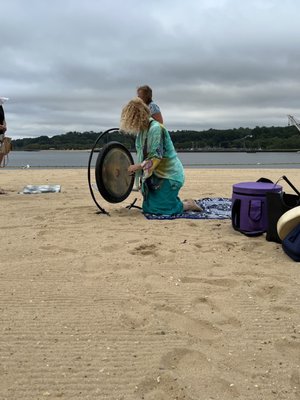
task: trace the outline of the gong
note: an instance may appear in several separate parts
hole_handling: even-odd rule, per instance
[[[100,193],[105,200],[111,203],[118,203],[123,201],[128,197],[132,190],[134,182],[134,176],[128,174],[128,167],[134,163],[131,154],[125,146],[118,142],[114,141],[106,144],[101,150],[98,155],[95,167],[95,177],[97,186]]]

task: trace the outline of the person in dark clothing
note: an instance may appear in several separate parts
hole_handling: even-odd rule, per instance
[[[5,115],[4,110],[1,104],[0,102],[0,148],[4,137],[4,135],[7,129],[7,127],[5,119]],[[3,158],[4,158],[4,154],[1,154],[0,152],[0,166],[1,166]]]
[[[5,118],[5,115],[2,105],[0,105],[0,135],[5,133],[5,132],[7,129]]]

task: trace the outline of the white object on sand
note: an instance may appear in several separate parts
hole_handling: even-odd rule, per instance
[[[20,194],[32,194],[51,193],[59,193],[61,190],[61,186],[59,185],[28,185],[23,188],[23,191],[20,192]]]

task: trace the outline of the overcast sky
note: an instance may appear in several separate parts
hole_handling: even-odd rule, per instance
[[[160,105],[167,129],[187,129],[228,128],[287,125],[287,113],[300,118],[300,0],[150,0],[1,0],[0,46],[0,96],[10,97],[5,107],[9,136],[16,137],[62,134],[71,130],[82,131],[97,131],[118,126],[121,109],[135,95],[137,85],[148,84],[153,88],[155,102]]]

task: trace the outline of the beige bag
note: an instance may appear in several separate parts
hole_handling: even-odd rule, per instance
[[[5,136],[0,143],[0,167],[4,167],[7,165],[8,161],[8,154],[12,149],[12,147],[11,138]]]

